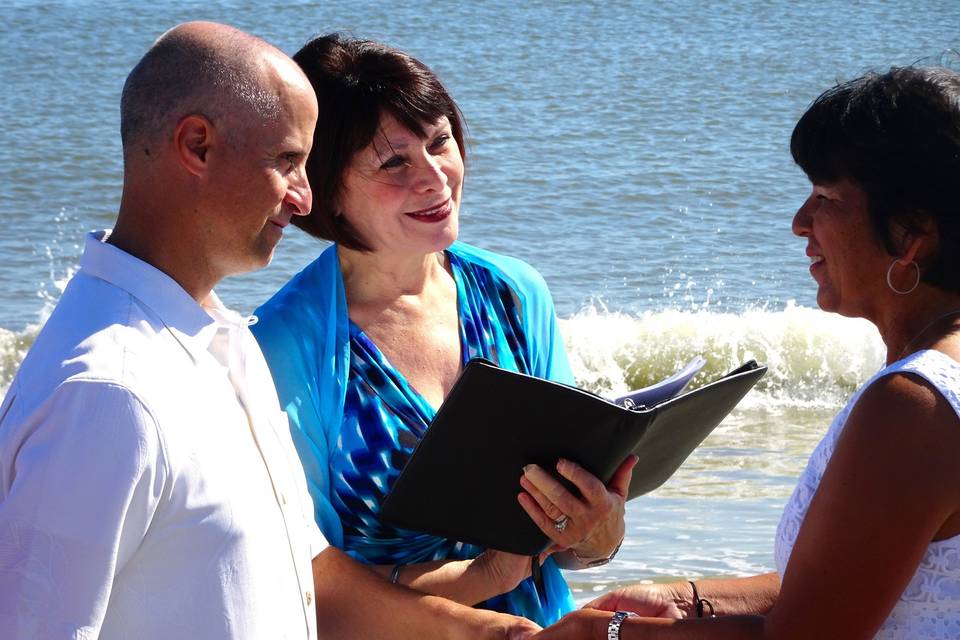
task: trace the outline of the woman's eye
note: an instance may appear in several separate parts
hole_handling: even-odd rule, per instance
[[[398,156],[394,156],[383,162],[380,169],[394,169],[399,168],[405,165],[405,161],[402,157]]]
[[[449,140],[452,137],[448,134],[440,134],[434,141],[432,145],[435,148],[440,148],[446,145]]]

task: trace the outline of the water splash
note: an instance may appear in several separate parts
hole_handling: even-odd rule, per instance
[[[766,404],[813,407],[835,407],[883,364],[884,350],[878,334],[870,323],[795,305],[791,301],[783,311],[751,309],[738,313],[668,310],[632,315],[608,312],[601,307],[590,306],[560,323],[574,372],[580,385],[602,394],[620,393],[650,384],[668,375],[696,355],[703,355],[709,363],[692,383],[694,387],[714,379],[752,358],[769,367],[768,373],[751,396]]]
[[[42,302],[35,321],[17,332],[0,326],[0,396],[5,395],[11,381],[24,357],[56,305],[66,286],[77,270],[77,257],[82,249],[75,239],[83,237],[81,220],[75,211],[62,208],[54,218],[54,232],[50,241],[42,247],[35,249],[33,254],[47,264],[47,279],[38,284],[36,295]]]

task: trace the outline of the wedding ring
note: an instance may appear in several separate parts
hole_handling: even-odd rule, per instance
[[[566,528],[570,518],[566,515],[562,515],[554,520],[554,525],[557,532],[563,532]]]

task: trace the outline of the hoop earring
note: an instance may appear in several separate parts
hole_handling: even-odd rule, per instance
[[[916,272],[916,281],[909,289],[903,290],[897,289],[892,282],[891,278],[891,274],[894,267],[899,261],[895,259],[888,268],[886,275],[886,281],[890,289],[895,293],[901,295],[906,295],[914,291],[919,285],[921,279],[920,268],[916,261],[911,260],[909,264],[913,266]]]

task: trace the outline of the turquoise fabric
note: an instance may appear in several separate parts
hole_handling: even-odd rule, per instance
[[[336,246],[331,246],[257,311],[258,323],[251,327],[268,361],[283,408],[287,411],[295,444],[303,462],[315,508],[315,518],[330,542],[364,561],[387,564],[409,558],[411,562],[437,557],[474,557],[481,549],[450,541],[442,542],[405,531],[406,544],[392,544],[386,552],[378,542],[361,542],[356,520],[348,515],[371,500],[375,509],[376,499],[344,494],[341,435],[349,441],[353,434],[342,434],[344,422],[355,416],[356,401],[346,402],[359,368],[374,366],[397,382],[396,390],[407,385],[349,320]],[[457,242],[448,249],[458,282],[458,305],[461,318],[461,333],[473,326],[473,337],[460,336],[467,347],[464,354],[496,355],[503,366],[565,383],[574,382],[559,332],[551,297],[541,276],[525,263]],[[540,624],[549,624],[573,608],[572,598],[558,568],[550,559],[544,568],[545,593],[539,597],[529,579],[513,592],[484,603],[491,608],[529,617]],[[408,387],[394,403],[408,424],[425,427],[434,410]],[[513,294],[500,310],[476,302],[485,298],[474,290],[483,272]],[[487,309],[466,310],[470,318],[484,316],[498,325],[490,342],[490,331],[476,331],[477,322],[464,322],[465,305],[468,300]],[[506,309],[518,316],[518,323],[512,327]],[[519,313],[512,309],[514,295],[519,305]],[[362,501],[346,506],[344,498]],[[346,537],[342,514],[348,514]],[[376,520],[369,512],[365,518]]]

